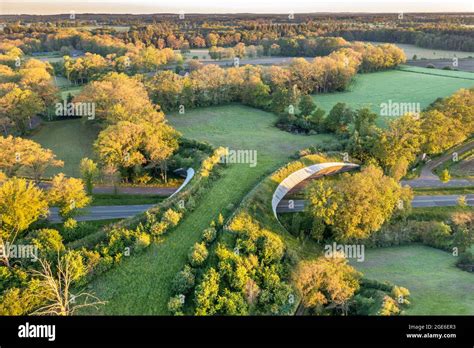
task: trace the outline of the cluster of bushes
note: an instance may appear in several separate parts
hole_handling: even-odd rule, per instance
[[[410,304],[409,297],[410,295],[409,290],[403,287],[399,287],[386,282],[382,283],[375,280],[371,280],[363,278],[360,282],[360,288],[351,300],[349,307],[351,315],[379,315],[386,316],[399,315],[403,314],[403,310]]]
[[[202,277],[205,268],[209,258],[209,249],[216,240],[218,231],[223,225],[223,216],[219,214],[217,225],[213,220],[209,227],[203,230],[201,237],[201,241],[194,244],[190,249],[188,255],[188,264],[185,265],[182,270],[178,272],[172,282],[172,290],[173,294],[168,303],[168,310],[175,315],[183,315],[186,297],[191,293],[195,286],[198,279]]]

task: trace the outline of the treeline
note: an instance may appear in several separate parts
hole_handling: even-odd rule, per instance
[[[423,48],[436,49],[453,50],[470,52],[474,52],[474,36],[472,30],[466,29],[462,31],[458,30],[454,31],[434,31],[426,32],[418,30],[402,29],[398,29],[356,30],[343,30],[330,33],[331,36],[340,36],[347,40],[351,41],[358,40],[397,43],[412,44]]]
[[[238,101],[251,106],[280,113],[291,105],[296,106],[299,95],[304,94],[341,91],[346,89],[358,71],[372,71],[391,68],[404,61],[404,53],[393,45],[383,45],[377,48],[366,44],[336,51],[325,57],[317,57],[311,63],[302,58],[294,59],[288,67],[270,66],[272,67],[253,66],[235,67],[224,69],[214,65],[199,66],[187,76],[182,76],[169,71],[161,71],[145,82],[150,95],[154,103],[160,105],[165,111],[214,105]],[[373,53],[377,59],[373,59]]]

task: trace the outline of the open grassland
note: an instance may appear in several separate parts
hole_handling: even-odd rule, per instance
[[[409,315],[474,315],[474,274],[463,271],[455,266],[456,258],[449,253],[421,245],[410,245],[412,246],[395,247],[366,250],[365,262],[353,262],[354,266],[364,273],[365,277],[382,281],[387,281],[408,288],[411,294],[410,300],[412,304],[405,312]]]
[[[245,149],[256,150],[258,163],[254,168],[246,164],[238,164],[228,165],[206,191],[204,195],[199,201],[195,210],[188,214],[174,230],[159,244],[153,245],[143,253],[125,260],[120,265],[95,280],[91,284],[92,290],[101,299],[108,303],[100,308],[101,314],[167,314],[167,302],[171,294],[170,283],[173,278],[186,262],[188,250],[200,237],[203,229],[209,226],[210,222],[221,212],[225,215],[230,214],[257,182],[274,169],[289,160],[289,156],[297,150],[330,138],[326,135],[310,136],[295,135],[281,131],[273,126],[277,116],[265,112],[239,105],[224,106],[192,110],[183,115],[173,115],[169,117],[171,124],[183,133],[185,137],[206,140],[214,145],[227,146],[231,149]]]
[[[97,137],[99,130],[94,124],[84,122],[80,119],[46,122],[31,136],[31,139],[39,143],[45,148],[51,149],[56,155],[58,159],[64,161],[64,167],[60,168],[51,168],[45,173],[45,177],[49,177],[61,172],[69,176],[80,177],[79,165],[82,158],[87,157],[93,157],[92,145]]]
[[[439,97],[445,97],[450,95],[462,88],[474,87],[474,77],[472,73],[451,71],[446,71],[404,66],[399,70],[393,70],[381,72],[365,74],[358,74],[348,91],[344,92],[318,95],[314,95],[314,101],[328,113],[337,102],[342,102],[346,103],[354,108],[369,107],[371,110],[380,115],[382,103],[389,103],[390,99],[393,103],[420,103],[421,111],[428,106]],[[380,125],[384,125],[389,120],[394,118],[389,116],[382,116],[379,121]]]

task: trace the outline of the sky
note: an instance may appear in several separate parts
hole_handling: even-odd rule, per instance
[[[84,0],[0,0],[0,14],[48,14],[69,13],[73,11],[77,13],[131,13],[135,14],[146,13],[280,13],[340,12],[390,12],[394,13],[407,12],[474,12],[474,0],[367,0],[335,0],[329,1],[307,0],[174,0]]]

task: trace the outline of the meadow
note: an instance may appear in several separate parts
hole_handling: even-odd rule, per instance
[[[399,70],[393,70],[381,72],[364,74],[358,74],[351,85],[348,91],[336,93],[321,94],[313,95],[316,104],[328,112],[338,102],[344,102],[355,108],[368,107],[374,112],[380,115],[382,103],[389,103],[389,101],[401,103],[419,103],[422,110],[428,106],[435,100],[440,97],[445,97],[450,95],[461,88],[468,88],[474,86],[474,77],[472,73],[451,71],[444,71],[421,68],[409,67],[404,66]],[[378,124],[383,125],[394,117],[386,116],[381,116]]]
[[[69,176],[80,177],[79,165],[82,158],[87,157],[93,157],[92,143],[96,140],[99,130],[96,125],[89,122],[87,123],[80,119],[71,119],[69,120],[61,120],[43,123],[40,127],[30,138],[39,143],[44,147],[52,150],[56,154],[57,158],[64,161],[64,167],[60,168],[51,168],[46,171],[45,177],[50,177],[61,172]]]
[[[410,298],[411,304],[406,311],[406,315],[474,315],[474,275],[461,270],[455,266],[456,258],[449,253],[436,249],[419,245],[410,246],[395,247],[366,250],[364,262],[353,262],[354,266],[363,273],[365,277],[382,281],[387,281],[408,288],[411,294]]]

